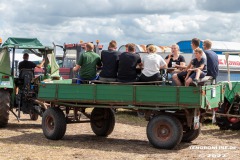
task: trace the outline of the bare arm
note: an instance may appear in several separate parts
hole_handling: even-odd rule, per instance
[[[43,59],[41,63],[35,66],[38,68],[42,68],[45,62],[45,59]]]
[[[169,54],[167,59],[164,59],[167,65],[169,64],[172,54],[171,52],[170,54]]]
[[[82,67],[80,65],[76,65],[73,69],[73,71],[76,71],[80,69]]]
[[[188,72],[185,79],[188,79],[189,76],[192,71],[193,67],[193,65],[190,65],[190,68],[186,71]]]
[[[166,64],[162,66],[161,65],[160,69],[166,69],[167,68],[167,64]]]
[[[201,70],[203,70],[203,69],[205,65],[203,64],[201,64],[200,67],[197,67]]]

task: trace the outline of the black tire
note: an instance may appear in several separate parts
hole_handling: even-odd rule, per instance
[[[115,115],[113,110],[108,108],[94,108],[91,114],[91,126],[92,130],[97,136],[101,136],[106,137],[111,134],[114,128],[115,124]]]
[[[30,115],[30,119],[35,121],[38,120],[39,115],[37,114],[39,113],[34,112],[36,111],[30,110],[29,117]]]
[[[10,94],[9,92],[4,90],[0,90],[0,98],[1,96],[0,101],[0,128],[5,127],[7,126],[9,118],[10,101]]]
[[[60,108],[50,107],[52,108],[49,108],[44,112],[42,120],[42,129],[44,134],[47,139],[56,140],[62,139],[65,134],[66,130],[66,120],[65,116],[63,112]]]
[[[219,126],[220,130],[226,130],[230,129],[229,123],[227,117],[216,117],[216,124]],[[229,108],[229,103],[225,101],[218,109],[217,113],[226,113],[227,111],[228,106]]]
[[[220,130],[229,130],[227,129],[236,130],[240,130],[240,121],[239,121],[235,123],[231,122],[230,119],[231,118],[221,116],[222,117],[216,117],[216,124],[219,126]],[[218,109],[217,113],[226,113],[230,106],[230,103],[225,100],[225,101]]]
[[[158,115],[150,120],[147,126],[147,136],[149,141],[155,148],[168,149],[172,149],[177,145],[179,144],[182,138],[183,133],[183,129],[181,124],[179,120],[173,116],[169,115]]]
[[[190,142],[194,140],[200,135],[201,131],[201,127],[197,128],[199,129],[194,130],[193,128],[191,129],[189,128],[184,131],[183,132],[182,140],[180,141],[185,142]]]

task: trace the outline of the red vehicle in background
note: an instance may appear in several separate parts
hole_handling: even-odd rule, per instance
[[[87,42],[80,41],[80,43],[70,44],[65,43],[63,46],[53,44],[56,52],[56,47],[59,47],[63,49],[63,55],[56,55],[56,53],[55,52],[57,62],[58,62],[60,68],[59,69],[59,73],[62,77],[64,79],[68,79],[75,78],[77,77],[76,73],[73,73],[73,68],[76,64],[79,59],[80,55],[85,51],[86,44],[89,43],[89,42]],[[100,55],[103,48],[103,45],[100,45],[98,40],[97,40],[95,45],[94,46],[94,52],[95,52]],[[93,43],[94,42],[90,42],[91,43]]]

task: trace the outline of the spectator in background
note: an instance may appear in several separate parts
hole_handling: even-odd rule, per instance
[[[213,51],[211,50],[212,42],[209,40],[204,40],[203,44],[203,48],[207,58],[207,76],[212,76],[214,80],[215,79],[216,79],[218,75],[219,71],[219,67],[218,58],[217,54]]]
[[[157,81],[161,80],[160,69],[168,68],[167,67],[167,65],[163,58],[160,55],[156,54],[156,47],[153,45],[149,45],[147,48],[148,55],[143,56],[142,61],[142,66],[143,68],[142,73],[139,79],[140,81],[144,82],[153,81]]]
[[[95,46],[91,43],[87,43],[86,46],[86,52],[82,53],[78,62],[74,68],[73,67],[73,71],[78,71],[80,68],[79,75],[81,80],[92,80],[96,78],[96,67],[101,67],[101,60],[99,55],[93,51],[94,47]]]
[[[117,81],[122,82],[135,82],[137,77],[136,66],[141,63],[141,59],[139,55],[135,53],[135,44],[131,43],[130,43],[125,46],[127,46],[126,48],[128,52],[125,52],[120,55],[119,58],[118,74]]]
[[[121,53],[117,51],[116,52],[117,46],[117,42],[114,40],[113,40],[109,43],[108,50],[103,50],[101,53],[102,68],[99,79],[102,81],[111,82],[112,82],[116,81],[117,77],[118,66],[119,60],[119,56]]]

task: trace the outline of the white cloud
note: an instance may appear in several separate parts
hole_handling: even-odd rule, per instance
[[[130,0],[97,0],[70,0],[66,1],[62,0],[44,0],[40,1],[30,0],[1,0],[0,5],[0,13],[1,17],[0,26],[0,36],[5,40],[9,37],[38,37],[43,44],[50,45],[54,42],[59,44],[68,43],[76,43],[80,40],[87,41],[94,41],[98,39],[104,44],[108,44],[109,40],[116,39],[120,44],[124,44],[130,42],[142,44],[145,43],[153,43],[163,45],[169,45],[177,42],[181,40],[190,39],[197,37],[201,39],[224,40],[235,41],[240,42],[240,32],[238,19],[240,18],[239,7],[240,1],[235,0],[225,1],[220,3],[216,0],[210,1],[191,0],[186,2],[185,0]]]

